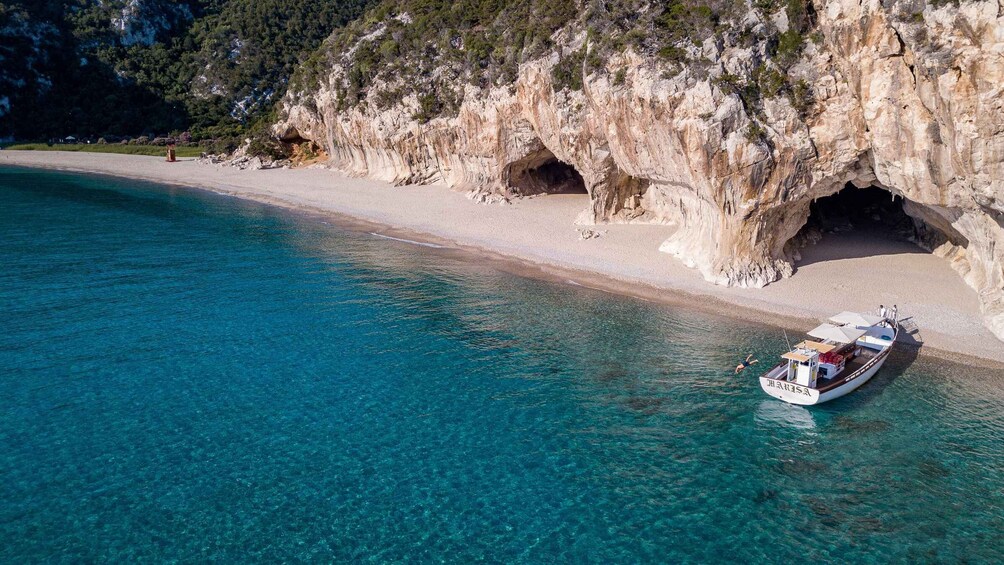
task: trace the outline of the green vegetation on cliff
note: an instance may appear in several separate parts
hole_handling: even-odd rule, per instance
[[[305,99],[322,85],[334,88],[341,110],[364,104],[375,104],[378,109],[395,105],[411,94],[417,97],[419,109],[413,116],[421,122],[457,110],[469,85],[480,89],[514,83],[521,65],[548,55],[555,59],[552,75],[555,90],[580,90],[590,74],[611,73],[610,82],[624,84],[624,69],[608,65],[611,58],[630,49],[671,75],[687,69],[695,79],[706,76],[724,47],[754,51],[755,71],[744,77],[733,77],[717,83],[736,91],[756,111],[762,98],[781,95],[802,97],[796,106],[806,108],[812,95],[787,73],[802,54],[805,36],[815,24],[811,4],[805,0],[721,0],[671,0],[653,3],[642,0],[613,0],[605,2],[552,2],[545,0],[383,0],[358,19],[335,34],[294,74],[290,89]],[[775,21],[784,20],[783,29]]]
[[[467,83],[480,87],[515,81],[518,65],[542,55],[553,48],[552,35],[577,17],[580,11],[576,3],[530,0],[385,0],[329,40],[294,76],[294,90],[309,91],[318,85],[335,65],[344,65],[346,70],[338,88],[343,107],[360,103],[375,82],[385,83],[378,93],[378,104],[389,105],[412,93],[420,95],[422,108],[416,117],[420,119],[457,108],[459,91]]]
[[[667,0],[627,0],[555,2],[546,0],[349,0],[328,3],[305,0],[16,0],[0,4],[0,136],[39,140],[69,135],[99,137],[190,131],[195,139],[232,139],[266,131],[275,105],[289,87],[304,99],[323,85],[334,88],[341,110],[369,103],[384,109],[414,95],[416,119],[423,122],[457,110],[469,90],[513,84],[522,65],[546,56],[557,62],[551,73],[556,90],[580,91],[592,75],[609,73],[610,83],[623,85],[627,75],[615,58],[630,49],[669,76],[686,70],[692,78],[705,78],[723,49],[748,49],[754,52],[754,70],[742,76],[725,75],[715,83],[738,94],[755,116],[762,98],[785,95],[803,112],[812,104],[807,85],[789,77],[814,23],[811,2],[801,0]]]
[[[0,137],[11,135],[25,140],[64,136],[136,135],[141,133],[191,130],[195,137],[225,137],[240,134],[284,94],[286,82],[298,64],[333,31],[360,15],[372,1],[317,2],[310,0],[68,0],[60,1],[17,0],[0,3]]]

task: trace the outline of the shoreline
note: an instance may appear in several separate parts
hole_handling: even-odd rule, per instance
[[[873,293],[890,304],[897,303],[907,320],[917,314],[918,342],[900,345],[919,348],[920,355],[989,368],[1004,368],[1004,346],[983,324],[974,293],[942,260],[892,242],[874,254],[846,252],[873,245],[866,239],[806,250],[794,276],[756,290],[712,285],[674,257],[657,251],[658,245],[673,230],[669,225],[605,224],[586,227],[604,234],[599,239],[579,240],[574,218],[588,203],[586,195],[554,195],[520,200],[511,205],[478,204],[442,185],[396,187],[384,182],[352,178],[329,169],[278,169],[246,171],[184,159],[172,164],[155,157],[110,154],[14,151],[0,151],[0,164],[125,178],[206,191],[329,218],[342,227],[421,244],[441,246],[437,251],[486,258],[507,272],[709,313],[802,333],[835,311],[865,309],[860,293]],[[910,282],[915,288],[896,293],[876,286],[874,272],[919,274],[923,280]],[[830,276],[854,273],[850,283]],[[928,326],[949,328],[947,332],[932,331]]]

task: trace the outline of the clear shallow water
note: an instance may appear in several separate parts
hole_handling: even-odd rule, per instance
[[[809,411],[766,399],[751,374],[733,378],[731,368],[749,350],[768,360],[784,347],[778,330],[512,275],[450,253],[338,229],[322,221],[215,195],[102,178],[0,168],[0,562],[151,560],[300,561],[708,562],[712,561],[995,562],[1004,555],[1004,375],[899,352],[870,384],[848,397]]]

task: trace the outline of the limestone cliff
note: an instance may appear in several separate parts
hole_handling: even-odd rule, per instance
[[[290,142],[313,141],[331,155],[331,165],[350,173],[398,183],[444,183],[485,200],[502,199],[543,190],[540,169],[549,163],[569,164],[581,177],[591,199],[588,222],[658,222],[676,228],[661,247],[718,284],[762,286],[792,273],[793,239],[809,218],[809,204],[846,186],[877,186],[906,199],[905,211],[916,220],[930,248],[947,258],[979,295],[988,327],[1004,340],[1004,2],[971,2],[937,7],[915,2],[815,0],[814,40],[806,42],[796,62],[784,68],[785,79],[807,85],[813,102],[802,109],[791,96],[765,94],[751,102],[748,84],[771,66],[769,42],[742,43],[738,34],[712,37],[688,48],[689,58],[703,64],[667,67],[632,49],[611,55],[598,70],[582,65],[583,87],[577,90],[555,84],[554,66],[567,62],[566,53],[589,48],[590,37],[569,25],[555,34],[556,49],[520,66],[512,84],[463,87],[458,112],[424,121],[415,117],[421,101],[414,94],[384,106],[370,102],[347,107],[339,90],[347,70],[333,63],[317,86],[288,94],[275,134]],[[786,28],[784,13],[764,14],[752,9],[744,22],[755,32],[759,27]]]

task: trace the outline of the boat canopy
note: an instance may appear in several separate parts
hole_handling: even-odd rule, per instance
[[[867,332],[866,330],[844,326],[838,326],[824,323],[810,331],[807,335],[823,340],[827,340],[842,343],[853,343]]]
[[[805,362],[809,361],[812,357],[799,353],[793,351],[783,354],[781,357],[785,359],[793,360],[799,362]]]
[[[820,353],[827,353],[837,348],[835,346],[830,344],[826,344],[809,340],[804,340],[806,341],[801,342],[794,347],[797,349],[801,348],[814,350]]]
[[[877,325],[883,321],[882,317],[878,316],[847,311],[845,311],[829,318],[829,321],[835,324],[855,326],[856,327],[871,327]]]

